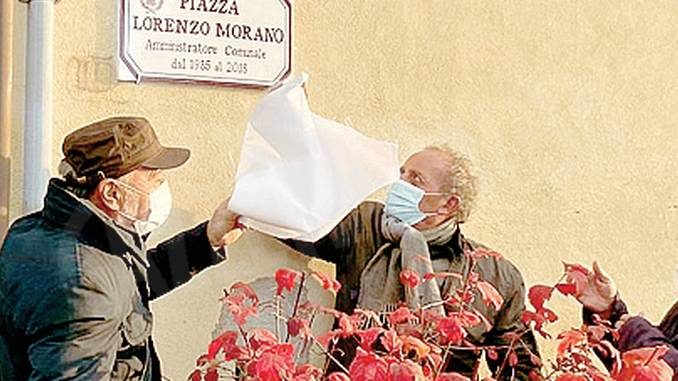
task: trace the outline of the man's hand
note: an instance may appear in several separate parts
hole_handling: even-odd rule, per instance
[[[230,197],[229,197],[220,204],[216,209],[212,217],[207,225],[207,235],[211,245],[215,247],[220,247],[235,242],[242,232],[237,223],[239,216],[228,209]]]
[[[598,263],[593,261],[593,271],[589,271],[585,279],[576,282],[577,286],[577,290],[576,299],[588,309],[596,313],[604,313],[609,311],[615,299],[617,293],[617,289],[612,279],[599,267]]]

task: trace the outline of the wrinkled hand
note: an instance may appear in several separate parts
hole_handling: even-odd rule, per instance
[[[238,224],[238,218],[241,217],[228,209],[230,197],[225,200],[216,208],[214,213],[207,225],[207,235],[211,245],[215,247],[221,247],[233,243],[242,234],[242,230]]]
[[[590,271],[584,280],[579,282],[576,298],[580,303],[590,310],[597,313],[603,313],[609,311],[615,299],[617,293],[617,289],[612,279],[599,267],[598,263],[593,261],[593,271]]]

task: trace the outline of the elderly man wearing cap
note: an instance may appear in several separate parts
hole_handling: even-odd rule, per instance
[[[63,144],[64,159],[60,167],[62,177],[50,180],[43,210],[18,219],[12,226],[0,251],[0,380],[161,380],[160,367],[151,336],[152,318],[149,308],[149,301],[188,281],[195,273],[224,259],[219,250],[227,234],[235,226],[235,217],[228,209],[226,200],[217,209],[210,220],[147,251],[144,242],[149,233],[164,222],[171,208],[171,195],[162,171],[180,166],[189,159],[189,150],[181,148],[168,148],[161,145],[148,121],[142,118],[118,117],[95,122],[68,135]]]

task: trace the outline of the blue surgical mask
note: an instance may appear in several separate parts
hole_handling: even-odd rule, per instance
[[[410,225],[414,225],[423,220],[428,216],[439,214],[435,212],[424,212],[419,208],[419,204],[425,195],[445,195],[449,193],[441,192],[426,192],[422,189],[415,186],[403,180],[399,180],[392,185],[388,194],[385,209],[386,213],[393,216]]]

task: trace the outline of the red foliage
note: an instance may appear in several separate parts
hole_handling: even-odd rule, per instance
[[[409,308],[402,306],[397,309],[389,315],[388,319],[391,326],[397,326],[395,325],[406,323],[413,319],[413,315]]]
[[[582,374],[564,373],[557,376],[556,381],[588,381],[586,376]]]
[[[576,288],[576,291],[574,295],[578,295],[586,286],[590,272],[590,270],[583,266],[578,264],[573,264],[563,263],[566,277],[568,283],[574,284]]]
[[[357,333],[360,341],[360,347],[367,351],[372,350],[373,345],[379,336],[383,334],[385,330],[380,327],[374,327],[367,330],[363,330]]]
[[[320,281],[323,288],[330,291],[336,295],[341,288],[342,287],[341,283],[336,280],[331,278],[326,275],[316,271],[311,274]]]
[[[388,367],[388,381],[416,381],[424,379],[424,375],[421,366],[417,364],[410,360],[405,360],[401,362],[391,362]]]
[[[470,381],[470,379],[458,373],[454,372],[449,372],[451,373],[442,373],[437,377],[435,381]]]
[[[277,284],[277,295],[282,295],[283,290],[292,291],[295,286],[295,281],[297,277],[301,274],[294,270],[286,268],[281,268],[275,271],[275,280]]]
[[[567,353],[565,352],[571,351],[574,347],[578,347],[587,344],[587,336],[584,332],[575,329],[571,329],[560,333],[557,338],[559,341],[557,348],[557,353],[560,358]]]
[[[290,378],[294,373],[295,369],[294,357],[294,347],[288,343],[284,343],[271,346],[264,349],[258,358],[250,362],[247,367],[247,371],[249,375],[256,377],[263,381],[279,381]]]
[[[306,319],[296,318],[290,318],[287,323],[288,332],[291,336],[295,337],[299,336],[303,338],[309,337],[311,334],[309,323]]]
[[[505,300],[493,285],[481,279],[480,273],[473,271],[473,263],[480,258],[496,258],[500,255],[485,249],[467,253],[471,259],[471,268],[467,280],[455,272],[430,273],[423,276],[425,281],[446,277],[459,278],[464,286],[446,299],[447,314],[442,314],[434,309],[409,310],[405,305],[386,315],[386,323],[378,313],[358,309],[351,315],[307,302],[301,304],[296,300],[293,316],[277,316],[278,322],[287,322],[287,333],[306,342],[327,346],[330,341],[339,338],[355,340],[358,345],[356,354],[346,373],[334,373],[324,378],[321,370],[309,364],[295,364],[293,344],[283,342],[272,332],[262,328],[246,329],[244,325],[247,318],[258,313],[259,301],[252,289],[243,283],[234,284],[222,300],[240,330],[225,332],[210,343],[207,352],[196,361],[197,369],[188,376],[189,381],[217,381],[221,371],[225,377],[232,377],[222,365],[222,361],[234,361],[244,379],[255,381],[359,381],[374,380],[397,381],[471,381],[458,373],[439,373],[449,360],[446,346],[460,346],[487,353],[487,358],[499,362],[503,366],[516,367],[523,360],[541,368],[541,358],[528,352],[529,361],[516,353],[524,332],[509,331],[503,335],[509,346],[477,346],[467,339],[468,329],[483,324],[488,331],[492,327],[486,317],[474,310],[471,304],[479,293],[485,304],[499,310]],[[547,380],[566,381],[671,381],[674,371],[660,358],[667,352],[665,347],[645,348],[627,352],[621,356],[605,339],[607,334],[618,334],[613,328],[600,325],[564,331],[558,335],[557,357],[555,362],[549,362],[551,369]],[[555,290],[564,295],[576,295],[578,286],[590,273],[585,267],[574,264],[564,264],[568,282],[553,286],[537,285],[528,290],[528,298],[535,311],[524,311],[520,319],[547,338],[544,325],[557,319],[556,313],[545,306]],[[302,287],[307,274],[288,269],[279,269],[275,275],[278,295],[293,290],[300,278]],[[597,368],[590,357],[592,348],[604,349],[621,360],[611,376]],[[337,329],[314,338],[310,326],[317,314],[328,314],[337,319]],[[423,281],[415,271],[405,270],[400,273],[401,283],[407,287],[416,287]],[[309,275],[319,280],[324,288],[335,293],[341,288],[338,282],[318,272],[313,272]],[[531,370],[528,377],[530,381],[545,381],[540,372]],[[271,303],[265,302],[260,311],[272,311]],[[508,356],[502,360],[499,349]],[[497,381],[489,376],[483,381]],[[480,378],[474,374],[474,381]]]
[[[214,360],[216,356],[219,351],[223,351],[227,357],[231,357],[237,353],[238,354],[241,352],[236,349],[238,349],[236,343],[238,339],[239,335],[236,331],[227,331],[215,339],[211,342],[208,348],[207,359],[210,360]]]
[[[327,381],[351,381],[351,379],[344,373],[338,372],[334,372],[327,376]]]
[[[208,369],[205,374],[204,377],[204,381],[218,381],[219,375],[216,369]]]
[[[437,322],[436,331],[441,335],[440,340],[441,345],[460,345],[464,339],[466,337],[467,333],[458,319],[451,317],[441,319]]]
[[[577,291],[577,288],[575,284],[567,283],[563,283],[565,284],[559,284],[555,285],[555,288],[562,294],[567,296],[568,295],[575,295]]]
[[[544,303],[550,299],[552,295],[554,288],[549,286],[541,285],[533,285],[529,290],[528,295],[528,299],[534,308],[538,311],[544,309]]]
[[[388,376],[388,363],[382,358],[373,353],[369,353],[358,347],[355,359],[351,364],[349,370],[349,374],[351,381],[363,381],[386,380]]]
[[[249,334],[249,342],[252,350],[257,351],[261,348],[266,348],[274,345],[278,343],[278,339],[275,334],[266,329],[262,328],[254,328]]]
[[[304,365],[297,366],[294,373],[293,381],[314,381],[318,379],[322,376],[322,370],[310,364],[302,364]]]
[[[493,285],[487,282],[483,281],[478,281],[476,286],[480,293],[482,297],[483,302],[488,306],[492,305],[497,312],[501,307],[504,301],[501,295]]]
[[[239,282],[233,285],[228,293],[225,292],[225,296],[221,299],[233,317],[233,321],[239,326],[243,326],[245,324],[248,317],[256,315],[258,311],[258,305],[259,301],[257,296],[249,286],[243,283]]]
[[[421,280],[419,274],[409,269],[401,270],[400,277],[400,283],[407,287],[414,288],[421,284]]]
[[[673,377],[673,370],[661,357],[667,353],[668,348],[664,346],[657,347],[641,348],[629,351],[623,353],[621,361],[622,365],[621,369],[616,371],[613,375],[616,381],[671,381]]]

